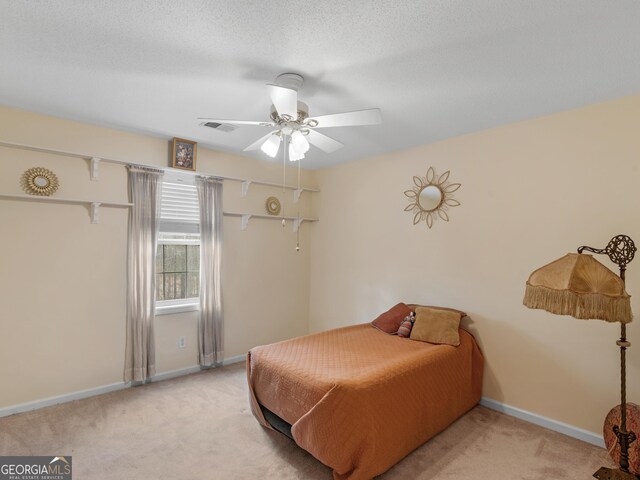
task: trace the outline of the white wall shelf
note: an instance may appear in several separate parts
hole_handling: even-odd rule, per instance
[[[300,196],[301,192],[318,192],[320,190],[306,187],[301,187],[290,185],[285,185],[269,182],[258,181],[252,180],[246,180],[238,178],[226,177],[218,177],[226,180],[237,181],[242,182],[241,187],[241,196],[246,198],[250,184],[269,186],[279,188],[283,188],[293,190],[293,199],[294,203],[298,203]]]
[[[255,218],[281,221],[283,220],[292,222],[294,232],[297,232],[300,226],[304,222],[315,222],[319,220],[315,218],[284,216],[286,217],[261,214],[252,214],[236,212],[223,212],[224,216],[241,217],[241,230],[246,230],[248,226],[248,223],[251,218]]]
[[[67,204],[77,204],[84,205],[88,208],[92,224],[96,224],[99,223],[99,207],[122,208],[129,208],[133,206],[133,203],[127,203],[86,200],[72,199],[57,197],[38,196],[22,194],[0,194],[0,199],[50,203]]]
[[[278,184],[278,183],[234,177],[209,174],[204,172],[192,172],[185,170],[146,164],[125,161],[97,156],[83,153],[71,152],[23,144],[8,142],[0,140],[0,147],[5,147],[69,157],[82,159],[89,162],[90,179],[96,182],[99,178],[99,166],[103,162],[125,165],[136,165],[159,169],[167,172],[172,171],[179,172],[183,175],[197,175],[210,176],[224,180],[241,182],[241,196],[246,197],[250,184],[282,188],[293,190],[293,195],[294,203],[297,203],[302,192],[319,192],[319,190],[314,188]]]

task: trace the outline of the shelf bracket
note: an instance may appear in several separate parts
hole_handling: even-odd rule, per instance
[[[90,177],[92,181],[98,181],[99,173],[99,166],[101,159],[96,157],[92,157],[90,161]]]
[[[243,214],[241,218],[241,230],[246,230],[248,226],[249,219],[251,218],[251,215],[247,214]]]
[[[303,189],[297,189],[293,191],[293,199],[294,203],[298,203],[300,196],[303,191]]]
[[[92,202],[90,206],[90,210],[91,222],[93,224],[98,224],[99,222],[99,208],[101,204],[102,203],[96,202]]]
[[[300,218],[297,218],[293,219],[293,232],[297,232],[298,231],[301,224],[304,220]]]
[[[242,197],[246,197],[247,195],[249,186],[252,182],[250,180],[246,180],[242,182],[241,187],[241,195]]]

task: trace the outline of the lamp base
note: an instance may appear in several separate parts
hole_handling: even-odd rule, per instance
[[[638,480],[640,477],[635,476],[634,474],[617,469],[613,469],[602,467],[592,476],[600,480]]]

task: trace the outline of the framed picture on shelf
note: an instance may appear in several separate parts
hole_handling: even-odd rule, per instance
[[[178,138],[173,138],[173,148],[172,167],[177,168],[194,171],[196,170],[197,142],[187,140]]]

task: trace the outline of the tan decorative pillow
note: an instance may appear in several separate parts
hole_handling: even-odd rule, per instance
[[[411,340],[417,340],[437,344],[445,344],[459,347],[460,341],[458,329],[462,317],[461,312],[448,309],[444,309],[429,307],[417,307],[415,311],[416,317],[410,336]]]
[[[415,312],[416,308],[421,307],[443,310],[455,312],[457,313],[463,318],[468,315],[465,312],[455,309],[447,307],[435,306],[435,305],[413,304],[407,304],[410,309]]]

